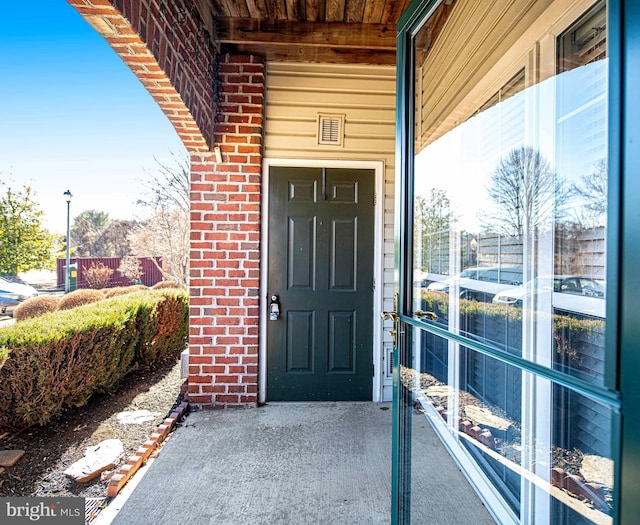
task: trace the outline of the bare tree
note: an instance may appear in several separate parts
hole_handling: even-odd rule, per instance
[[[585,226],[596,226],[603,225],[606,220],[608,192],[608,177],[607,173],[608,169],[606,160],[602,159],[595,163],[594,168],[590,173],[581,177],[580,181],[572,186],[573,193],[578,199],[578,206],[576,210],[576,218],[577,222]]]
[[[131,234],[130,241],[133,253],[140,257],[150,257],[156,266],[162,273],[165,280],[174,280],[183,286],[187,286],[188,280],[189,258],[189,238],[190,224],[188,216],[178,210],[164,210],[159,208],[149,220],[141,224],[137,231]],[[162,264],[158,264],[156,258],[161,258]]]
[[[487,190],[494,207],[484,212],[481,218],[484,227],[488,230],[511,236],[521,236],[526,232],[533,232],[545,227],[550,228],[554,220],[559,221],[565,214],[565,206],[570,194],[570,190],[557,175],[540,152],[531,147],[520,147],[512,150],[501,160],[492,175]]]
[[[142,277],[144,274],[142,264],[139,258],[131,256],[124,256],[121,260],[120,264],[118,268],[118,272],[125,277],[131,280],[132,282],[137,284],[141,282]]]
[[[415,212],[416,234],[415,243],[416,249],[421,251],[420,257],[422,270],[426,271],[445,272],[448,267],[449,239],[450,231],[456,220],[450,206],[450,200],[445,190],[433,188],[429,197],[417,196],[415,200]]]
[[[152,213],[130,237],[132,253],[140,257],[151,257],[154,262],[167,280],[174,280],[184,286],[188,284],[190,225],[190,170],[189,161],[186,156],[179,158],[173,154],[177,166],[160,165],[158,172],[151,177],[151,182],[144,185],[149,189],[145,199],[138,199],[138,203]],[[161,257],[162,266],[158,265],[155,257]]]
[[[156,160],[158,164],[158,171],[150,176],[150,180],[145,182],[145,186],[148,190],[146,197],[138,200],[137,204],[154,210],[158,208],[176,208],[181,210],[188,215],[190,208],[190,165],[188,157],[185,155],[181,156],[171,153],[175,162],[175,166],[165,165]]]

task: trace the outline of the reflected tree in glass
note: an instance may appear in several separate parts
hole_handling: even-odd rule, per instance
[[[570,193],[568,188],[556,174],[549,163],[540,152],[531,147],[524,146],[513,149],[501,159],[491,176],[487,190],[489,198],[495,206],[491,209],[484,211],[481,221],[487,230],[509,236],[520,237],[527,233],[546,227],[550,227],[554,218],[558,220]]]
[[[605,159],[602,159],[594,164],[594,169],[589,173],[581,177],[578,183],[572,184],[572,190],[575,195],[581,202],[580,212],[576,220],[586,227],[600,226],[605,224],[607,208],[607,188],[608,184],[607,169],[607,163]]]
[[[455,216],[451,209],[450,200],[445,190],[432,188],[428,197],[417,195],[415,201],[416,246],[419,250],[418,258],[421,262],[421,270],[438,273],[448,273],[449,263],[449,231],[454,227],[456,220]]]

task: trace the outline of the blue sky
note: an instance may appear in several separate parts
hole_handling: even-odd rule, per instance
[[[66,225],[66,202],[62,193],[68,189],[72,191],[71,218],[88,209],[106,210],[112,218],[133,218],[142,213],[134,204],[136,199],[145,192],[145,181],[159,164],[176,165],[172,154],[183,155],[184,149],[172,126],[139,81],[103,39],[63,0],[38,0],[34,2],[9,2],[3,5],[3,23],[0,36],[0,179],[14,186],[31,185],[46,216],[46,227],[55,232],[64,232]]]

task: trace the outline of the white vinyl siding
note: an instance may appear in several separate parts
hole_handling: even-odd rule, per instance
[[[395,109],[395,67],[379,66],[286,63],[270,63],[266,66],[266,95],[264,133],[264,158],[317,161],[380,162],[384,163],[384,181],[382,195],[378,192],[377,197],[384,205],[382,232],[383,238],[376,241],[383,251],[380,255],[383,283],[376,283],[376,287],[382,286],[383,294],[382,307],[386,310],[393,310],[394,274],[393,265],[394,259]],[[318,121],[320,115],[344,115],[342,145],[319,144]],[[386,330],[380,336],[382,343],[382,354],[392,346]],[[390,386],[384,389],[390,400],[391,391]],[[378,363],[381,368],[389,363]]]

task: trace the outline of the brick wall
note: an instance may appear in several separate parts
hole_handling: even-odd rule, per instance
[[[191,298],[190,321],[189,401],[204,407],[222,408],[257,404],[258,388],[258,356],[260,261],[260,224],[262,129],[264,92],[264,65],[252,56],[223,56],[220,66],[222,85],[220,116],[215,126],[215,141],[222,149],[222,163],[217,164],[214,154],[192,154],[191,239]]]
[[[144,85],[174,126],[191,157],[191,277],[189,401],[200,406],[217,408],[256,405],[258,396],[258,369],[261,171],[264,89],[264,64],[251,56],[219,56],[193,1],[187,0],[67,0],[106,40]],[[212,149],[219,145],[223,161],[218,164]]]

